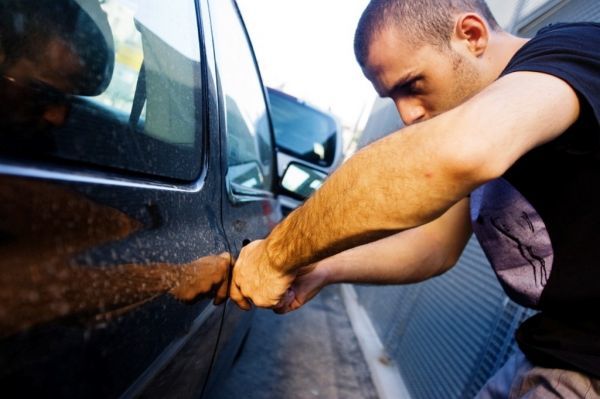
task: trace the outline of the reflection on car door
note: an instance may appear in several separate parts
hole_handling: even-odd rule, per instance
[[[206,144],[219,142],[218,126],[209,124],[209,115],[219,110],[206,85],[205,61],[194,2],[131,1],[105,0],[24,0],[2,8],[0,37],[12,39],[11,46],[0,46],[14,52],[3,57],[0,102],[3,112],[21,117],[3,121],[0,145],[0,382],[4,392],[19,392],[22,397],[104,397],[144,395],[185,397],[199,395],[210,366],[221,314],[211,303],[211,297],[226,284],[231,264],[221,214],[223,179],[218,146]],[[17,23],[27,28],[10,31]]]

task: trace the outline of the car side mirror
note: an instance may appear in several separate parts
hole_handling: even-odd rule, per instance
[[[296,163],[295,162],[289,164],[282,177],[281,182],[281,187],[292,196],[300,200],[305,200],[315,192],[323,183],[327,176],[327,174],[319,170],[304,164]]]
[[[275,89],[267,87],[268,95],[277,151],[277,168],[280,179],[278,188],[279,198],[284,215],[288,214],[310,196],[339,165],[342,161],[342,127],[340,121],[333,115],[318,109],[302,100]]]

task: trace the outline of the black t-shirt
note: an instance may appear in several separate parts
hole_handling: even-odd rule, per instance
[[[576,92],[580,101],[580,115],[576,123],[556,139],[525,154],[502,177],[479,188],[471,195],[471,212],[473,228],[503,287],[509,296],[521,304],[541,311],[523,323],[517,332],[517,342],[528,358],[540,366],[565,368],[579,370],[600,378],[600,53],[600,24],[590,23],[555,24],[543,29],[516,53],[502,75],[518,71],[530,71],[546,73],[566,81]],[[556,97],[556,107],[561,107],[561,99]]]

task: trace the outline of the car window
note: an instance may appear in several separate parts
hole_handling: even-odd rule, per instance
[[[281,150],[308,162],[323,166],[329,166],[334,162],[336,147],[336,136],[337,126],[336,122],[332,117],[285,94],[269,88],[269,99],[271,106],[271,112],[276,141]]]
[[[233,189],[244,194],[248,189],[269,191],[272,185],[273,151],[270,126],[263,88],[253,54],[244,28],[234,3],[230,0],[214,0],[210,4],[216,55],[226,114],[226,122],[228,157],[228,181]]]
[[[57,161],[69,164],[98,166],[191,181],[199,175],[202,162],[202,139],[201,56],[195,4],[193,0],[170,2],[155,0],[6,0],[0,7],[0,108],[1,129],[0,154],[9,157]]]

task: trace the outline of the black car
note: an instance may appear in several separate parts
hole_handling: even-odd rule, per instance
[[[343,147],[342,127],[340,121],[337,117],[314,106],[303,100],[275,88],[267,87],[267,92],[270,105],[272,122],[274,130],[278,153],[277,160],[281,180],[279,197],[284,215],[288,214],[320,187],[326,178],[330,174],[342,163]]]
[[[282,217],[278,197],[279,177],[269,105],[248,37],[234,0],[3,0],[0,4],[0,382],[2,397],[206,397],[231,366],[251,323],[252,312],[243,312],[228,303],[215,306],[225,300],[233,261],[244,243],[265,236]]]

